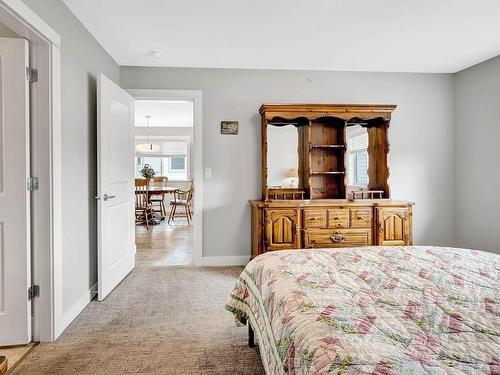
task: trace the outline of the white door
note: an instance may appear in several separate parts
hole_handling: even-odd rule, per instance
[[[28,56],[28,42],[23,39],[0,38],[0,232],[0,346],[7,345],[25,344],[31,341],[31,304],[28,300],[28,290],[31,281],[30,272],[30,197],[27,188],[27,180],[29,173],[29,85],[26,74],[29,61]]]
[[[134,177],[134,99],[116,84],[105,76],[101,74],[98,80],[98,127],[97,131],[98,205],[98,300],[103,300],[125,277],[135,266],[135,228]]]

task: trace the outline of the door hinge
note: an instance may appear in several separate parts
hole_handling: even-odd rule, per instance
[[[27,67],[26,69],[26,73],[27,79],[30,83],[37,82],[38,82],[38,70],[34,68]]]
[[[28,300],[31,300],[40,296],[40,289],[39,285],[32,285],[32,286],[28,288]]]
[[[31,192],[39,189],[39,181],[38,177],[29,177],[27,180],[27,190]]]

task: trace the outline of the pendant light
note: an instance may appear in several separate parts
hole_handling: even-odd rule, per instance
[[[137,144],[136,147],[136,152],[155,153],[156,153],[160,152],[161,148],[159,144],[153,143],[150,142],[149,134],[150,122],[150,121],[152,117],[151,115],[147,115],[145,116],[147,125],[146,138],[147,136],[146,144]]]

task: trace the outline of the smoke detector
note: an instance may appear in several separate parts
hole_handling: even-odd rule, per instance
[[[156,51],[151,51],[151,57],[155,60],[160,60],[162,57],[162,53],[159,51],[154,50]]]

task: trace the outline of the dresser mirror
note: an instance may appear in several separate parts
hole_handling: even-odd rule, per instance
[[[388,151],[387,131],[393,106],[371,106],[313,105],[297,106],[265,105],[261,108],[263,151],[262,155],[263,169],[263,198],[275,200],[300,199],[312,199],[389,198],[387,155]]]
[[[270,188],[279,189],[284,189],[289,188],[294,189],[299,187],[298,170],[298,129],[293,125],[284,125],[282,126],[269,126],[267,130],[267,151],[268,167],[267,184]]]
[[[346,173],[347,177],[348,191],[360,191],[367,190],[369,181],[368,171],[369,163],[369,157],[368,150],[369,143],[368,128],[360,124],[354,124],[346,127]]]

